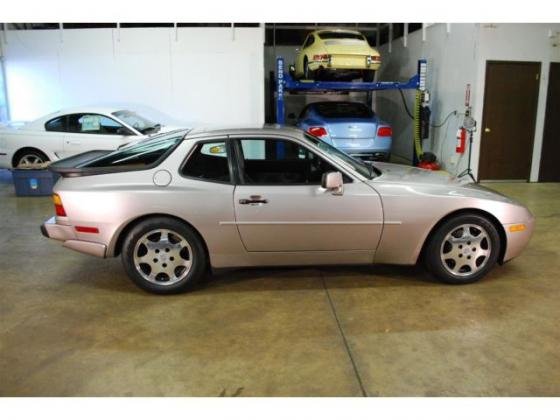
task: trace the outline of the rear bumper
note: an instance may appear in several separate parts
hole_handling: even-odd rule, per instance
[[[62,241],[64,247],[83,253],[103,258],[106,256],[107,245],[101,243],[78,240],[75,233],[73,226],[57,224],[55,217],[51,217],[40,226],[41,232],[46,238]]]
[[[378,70],[381,65],[381,61],[373,61],[370,63],[367,62],[366,55],[356,55],[332,54],[329,61],[309,61],[308,66],[310,70],[317,70],[321,68],[325,70]]]

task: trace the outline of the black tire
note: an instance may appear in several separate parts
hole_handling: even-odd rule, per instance
[[[310,78],[310,71],[308,65],[308,60],[307,56],[304,57],[303,66],[303,79],[305,80],[309,80]]]
[[[143,221],[134,226],[127,235],[122,248],[121,259],[125,270],[133,282],[145,291],[158,294],[171,294],[183,292],[193,287],[205,274],[207,267],[207,256],[201,239],[197,233],[186,224],[174,219],[165,217],[154,217]],[[136,267],[135,258],[142,253],[144,247],[148,252],[158,252],[152,256],[158,257],[157,263],[155,257],[153,263],[139,263],[139,268]],[[153,241],[155,233],[149,235],[153,240],[145,239],[150,232],[160,230],[169,230],[169,245],[164,245],[161,234],[158,241]],[[176,265],[175,270],[177,281],[173,282],[172,278],[163,272],[166,262],[171,266]],[[154,245],[151,251],[143,244],[146,240]],[[182,242],[174,242],[183,238],[189,246],[181,247]],[[156,277],[149,281],[146,277],[153,271]],[[177,266],[183,262],[187,265],[190,261],[190,268]],[[182,267],[188,272],[181,271]]]
[[[12,167],[16,168],[22,164],[21,160],[26,157],[34,157],[35,162],[28,162],[31,163],[42,163],[50,161],[50,160],[46,154],[37,149],[31,148],[25,148],[20,150],[15,154],[12,163]]]
[[[423,254],[423,261],[426,269],[440,281],[450,284],[466,284],[476,282],[487,274],[496,264],[502,246],[499,234],[493,223],[484,216],[472,213],[465,213],[452,218],[441,224],[429,239]],[[445,238],[455,232],[458,236],[467,229],[460,227],[464,225],[474,226],[468,228],[469,233],[477,234],[477,228],[484,239],[479,243],[474,243],[476,238],[471,236],[471,241],[466,238],[452,236],[453,243]],[[488,255],[477,257],[478,253],[486,251]],[[444,258],[446,255],[452,256],[448,259]],[[475,264],[475,270],[470,266]],[[455,275],[452,271],[459,272]]]
[[[373,82],[374,80],[375,74],[375,70],[364,70],[362,78],[363,80],[363,82]]]

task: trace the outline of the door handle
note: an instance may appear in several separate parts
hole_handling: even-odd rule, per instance
[[[81,143],[82,142],[72,141],[66,141],[67,144],[76,145],[80,145]]]
[[[248,205],[259,204],[264,204],[268,203],[268,200],[263,198],[259,195],[253,195],[248,199],[241,199],[239,200],[239,204],[245,205],[250,204]]]
[[[485,134],[486,133],[490,133],[491,131],[491,129],[487,127],[484,129]]]

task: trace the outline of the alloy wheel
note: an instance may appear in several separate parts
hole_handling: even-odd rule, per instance
[[[489,260],[492,246],[489,234],[482,226],[475,224],[464,224],[455,227],[447,234],[441,244],[440,255],[444,268],[450,273],[455,276],[463,277],[470,276],[478,272],[485,267]]]
[[[181,235],[174,231],[169,229],[156,229],[148,232],[141,237],[135,245],[133,257],[135,267],[138,272],[145,280],[158,285],[167,286],[175,284],[185,278],[191,269],[193,261],[193,254],[191,246],[187,240]]]
[[[26,154],[20,158],[20,159],[17,166],[27,166],[40,164],[44,163],[44,161],[42,157],[36,154]]]

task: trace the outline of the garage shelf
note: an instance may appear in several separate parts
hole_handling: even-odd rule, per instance
[[[383,90],[395,90],[414,89],[425,90],[427,61],[424,59],[418,60],[418,69],[417,74],[413,75],[407,82],[384,81],[380,82],[351,82],[329,81],[299,81],[294,79],[289,72],[285,72],[285,63],[283,57],[278,57],[276,63],[276,120],[277,124],[285,124],[285,117],[284,96],[285,92],[307,92],[311,93],[344,92],[355,91],[364,92],[369,92]]]

